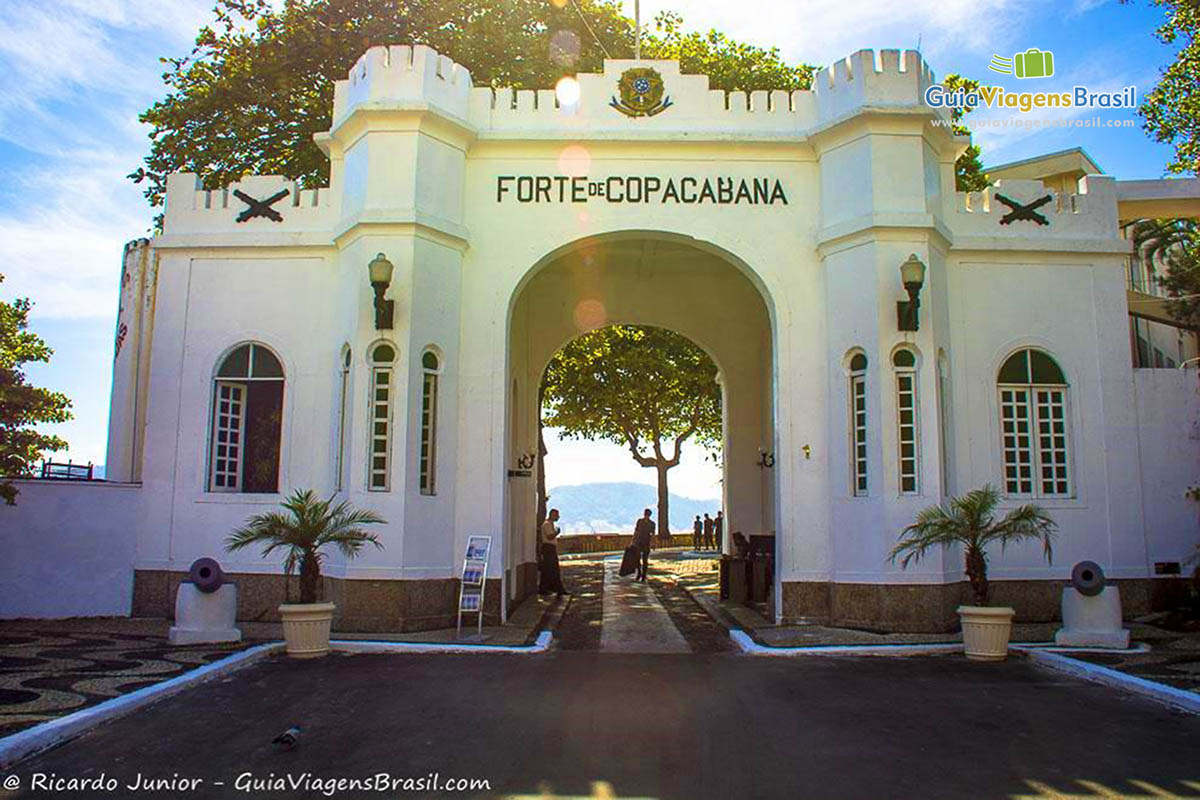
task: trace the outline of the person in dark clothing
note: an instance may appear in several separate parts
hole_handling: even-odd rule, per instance
[[[542,525],[540,536],[541,573],[539,583],[539,594],[545,594],[554,593],[561,597],[567,593],[562,582],[556,541],[561,531],[553,524],[559,519],[559,513],[557,509],[550,509],[546,520]]]
[[[718,510],[713,526],[715,542],[715,549],[719,551],[722,549],[723,517],[723,511]]]
[[[693,527],[693,549],[698,552],[701,548],[702,540],[702,524],[700,516],[696,515]]]
[[[704,549],[711,549],[713,545],[713,521],[709,514],[704,514],[703,529],[703,545]]]
[[[654,523],[651,519],[651,510],[647,508],[641,518],[636,521],[631,545],[639,551],[640,557],[638,569],[635,580],[645,582],[648,566],[648,556],[651,549],[655,527]]]

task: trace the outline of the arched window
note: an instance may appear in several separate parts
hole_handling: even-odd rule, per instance
[[[998,381],[1005,486],[1007,495],[1030,497],[1067,496],[1071,494],[1067,416],[1067,383],[1060,367],[1049,355],[1039,350],[1023,349],[1011,355],[999,370]]]
[[[900,349],[893,354],[892,361],[895,372],[897,417],[898,468],[900,494],[917,494],[919,489],[919,442],[916,376],[916,355],[909,349]]]
[[[348,345],[342,348],[342,354],[339,372],[337,420],[337,432],[335,458],[335,486],[337,491],[342,491],[345,487],[345,450],[347,429],[349,424],[348,407],[349,378],[351,373],[352,353]]]
[[[851,457],[851,491],[854,496],[867,496],[868,492],[867,425],[866,379],[867,359],[863,353],[856,353],[849,362],[850,433]]]
[[[419,475],[419,486],[421,494],[434,495],[436,490],[438,379],[441,367],[438,355],[432,350],[426,350],[422,355],[422,399],[420,429]]]
[[[385,342],[375,346],[371,352],[370,448],[368,474],[368,491],[387,491],[390,486],[390,466],[392,415],[391,379],[396,355],[393,347]]]
[[[247,343],[238,346],[227,355],[218,367],[214,380],[212,437],[210,451],[209,490],[216,492],[274,493],[278,491],[284,384],[284,371],[278,358],[267,348],[259,344]]]

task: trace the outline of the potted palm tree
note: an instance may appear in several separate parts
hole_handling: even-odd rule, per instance
[[[321,501],[312,490],[297,490],[281,504],[283,510],[254,515],[241,527],[227,537],[227,551],[235,551],[257,544],[263,545],[262,555],[266,556],[278,550],[284,551],[284,571],[289,589],[293,572],[299,572],[299,602],[279,605],[288,655],[301,658],[324,656],[329,650],[330,630],[335,604],[320,601],[322,591],[321,564],[325,557],[323,547],[333,546],[350,559],[357,556],[365,544],[370,543],[381,549],[382,545],[374,534],[368,533],[362,526],[386,522],[374,512],[352,509],[347,501],[333,506],[333,498]]]
[[[949,499],[948,503],[925,508],[918,514],[915,522],[904,529],[890,555],[893,564],[899,558],[902,569],[918,561],[930,548],[958,543],[964,547],[965,573],[969,581],[975,604],[960,606],[957,610],[961,618],[965,655],[972,660],[1002,660],[1006,657],[1014,610],[1009,607],[988,607],[987,546],[998,541],[1002,548],[1013,542],[1032,540],[1040,541],[1048,563],[1052,562],[1052,538],[1058,526],[1040,507],[1030,504],[1019,506],[997,520],[995,513],[1000,496],[996,488],[986,485],[964,495]]]

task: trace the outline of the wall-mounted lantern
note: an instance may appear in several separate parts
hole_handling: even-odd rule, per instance
[[[391,282],[395,266],[380,252],[369,264],[369,279],[374,292],[375,328],[379,330],[389,330],[393,328],[394,312],[394,300],[384,300],[384,295]]]
[[[909,296],[908,301],[897,301],[898,330],[916,332],[919,328],[919,294],[924,282],[926,266],[915,254],[911,254],[908,258],[900,267],[901,276],[903,285]]]

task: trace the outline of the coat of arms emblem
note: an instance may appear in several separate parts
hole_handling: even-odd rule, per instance
[[[618,82],[619,99],[616,95],[611,98],[610,105],[622,113],[630,117],[647,117],[656,115],[672,105],[670,98],[664,96],[664,85],[661,75],[653,68],[631,68],[624,72]]]

